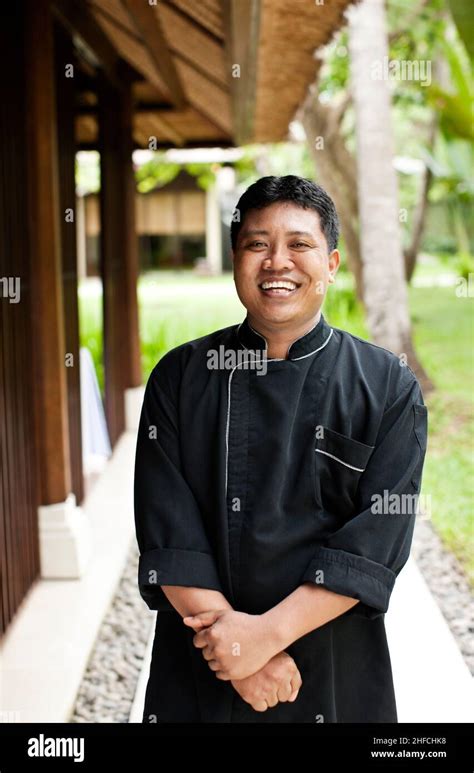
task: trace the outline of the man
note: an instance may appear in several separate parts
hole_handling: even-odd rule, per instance
[[[409,555],[426,446],[426,409],[416,377],[394,354],[330,326],[320,310],[338,269],[338,218],[332,201],[320,186],[296,176],[264,177],[248,188],[238,203],[231,232],[236,290],[248,313],[242,323],[177,347],[162,358],[148,379],[139,429],[135,473],[135,519],[140,554],[139,589],[149,608],[159,610],[142,722],[394,722],[397,716],[384,620],[394,582]]]

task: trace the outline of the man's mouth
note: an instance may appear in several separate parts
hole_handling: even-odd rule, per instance
[[[286,297],[294,293],[298,289],[300,285],[290,280],[275,280],[273,281],[265,281],[259,284],[259,288],[263,294],[269,297]]]

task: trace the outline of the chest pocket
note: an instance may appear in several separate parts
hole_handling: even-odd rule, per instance
[[[356,493],[359,481],[373,452],[374,448],[335,431],[327,427],[322,427],[321,436],[315,439],[313,464],[314,478],[314,489],[317,504],[328,513],[333,515],[338,519],[345,520],[354,514]]]

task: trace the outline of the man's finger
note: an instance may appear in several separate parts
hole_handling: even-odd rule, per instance
[[[280,702],[284,702],[288,701],[294,690],[290,682],[289,682],[279,687],[278,692],[278,699]]]
[[[207,646],[208,646],[207,636],[206,635],[206,630],[199,632],[193,637],[193,643],[195,647],[199,648],[203,648]]]
[[[222,615],[225,610],[211,610],[199,613],[195,615],[191,616],[187,616],[183,618],[183,623],[188,626],[192,627],[198,624],[202,626],[210,626]]]
[[[267,697],[266,702],[267,700],[268,707],[271,708],[277,705],[278,703],[278,698],[276,694],[274,694],[270,697]]]
[[[206,626],[202,623],[198,621],[190,623],[186,623],[187,626],[193,629],[196,634],[200,631],[204,630],[204,629],[209,626]]]
[[[291,681],[292,693],[290,697],[288,698],[288,702],[293,702],[297,698],[300,688],[302,684],[302,680],[299,672],[296,672]]]
[[[255,711],[259,712],[263,712],[267,710],[268,706],[265,700],[263,700],[250,704]]]
[[[201,651],[203,656],[206,661],[209,661],[213,659],[213,651],[211,647],[207,646]]]

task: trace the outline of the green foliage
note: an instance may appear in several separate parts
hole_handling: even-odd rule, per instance
[[[195,178],[197,183],[203,190],[207,190],[213,183],[215,179],[215,172],[219,165],[217,164],[189,163],[184,166],[185,170]]]
[[[436,157],[426,153],[426,159],[433,173],[435,179],[431,191],[430,199],[434,202],[442,200],[446,201],[461,200],[467,203],[472,201],[474,197],[473,154],[469,144],[461,140],[453,140],[449,141],[440,136],[436,145]]]
[[[474,15],[472,11],[472,5],[470,0],[448,0],[448,4],[459,34],[471,59],[474,59]]]
[[[289,142],[285,143],[256,144],[244,146],[244,156],[234,164],[238,183],[247,187],[261,177],[267,175],[281,175],[296,174],[314,180],[314,169],[306,142]]]
[[[463,252],[458,255],[453,267],[457,275],[465,279],[465,280],[469,280],[470,275],[474,275],[474,259],[473,255],[466,252]]]
[[[427,96],[428,102],[436,111],[439,117],[439,125],[446,139],[464,139],[470,141],[474,140],[474,127],[472,119],[472,108],[474,93],[471,65],[465,49],[461,42],[455,35],[451,33],[449,43],[443,36],[439,44],[440,53],[449,67],[450,82],[451,84],[449,90],[436,82],[427,87]]]
[[[163,152],[156,152],[153,158],[142,165],[135,170],[135,176],[137,184],[137,188],[140,193],[146,193],[158,187],[162,187],[172,181],[179,173],[183,169],[196,179],[198,186],[205,190],[215,181],[215,172],[219,165],[214,163],[193,163],[181,164],[167,160]]]
[[[446,0],[432,0],[424,5],[413,0],[387,0],[387,11],[389,42],[389,60],[401,62],[425,62],[431,69],[431,83],[426,78],[426,86],[416,80],[391,79],[391,86],[393,108],[392,112],[397,156],[422,160],[429,165],[434,176],[429,201],[435,204],[443,201],[449,216],[442,220],[450,232],[443,234],[438,232],[436,220],[429,217],[429,222],[435,225],[435,233],[425,233],[425,242],[433,249],[471,251],[471,239],[462,206],[472,199],[472,153],[468,142],[473,140],[474,129],[472,119],[473,86],[471,64],[464,45],[452,21]],[[336,103],[348,89],[350,73],[347,29],[343,29],[325,49],[319,83],[320,100]],[[399,173],[400,206],[408,212],[408,221],[403,223],[403,238],[406,246],[410,241],[414,214],[419,195],[420,175]],[[353,109],[349,107],[344,118],[342,130],[348,149],[355,150]],[[434,151],[430,150],[427,143],[434,114],[437,118],[439,129]],[[443,71],[443,86],[438,82],[439,70]]]
[[[79,317],[80,345],[88,348],[91,354],[94,364],[102,396],[104,393],[103,340],[102,313],[102,295],[86,293],[79,291]]]
[[[161,187],[172,181],[178,174],[181,168],[181,165],[164,160],[164,154],[156,152],[154,158],[140,166],[135,171],[135,176],[137,184],[137,188],[140,193],[146,193],[152,190],[156,187]]]

